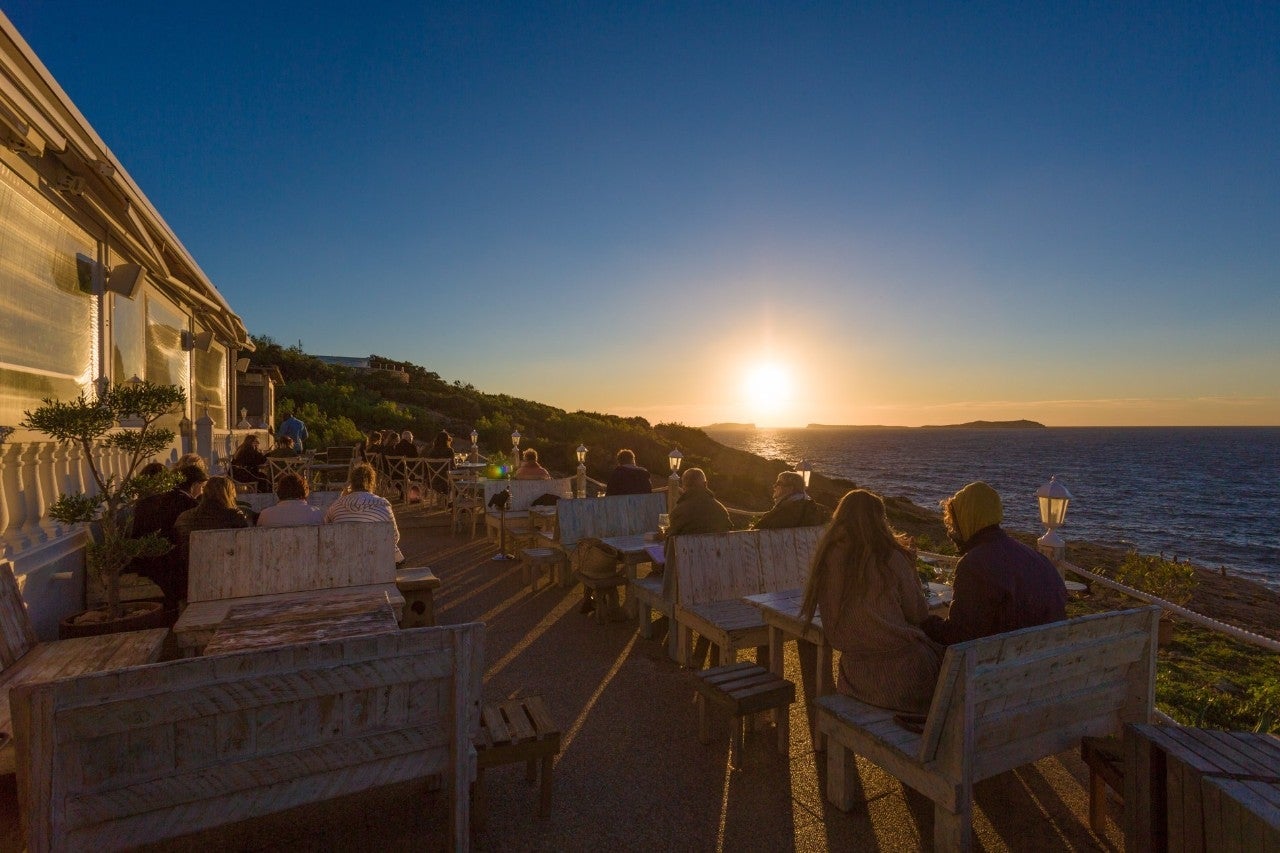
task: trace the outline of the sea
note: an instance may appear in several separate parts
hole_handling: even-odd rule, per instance
[[[1073,494],[1061,535],[1069,542],[1073,539],[1120,545],[1217,568],[1221,566],[1280,590],[1280,427],[1102,427],[1002,429],[859,428],[708,430],[711,436],[725,445],[793,464],[807,458],[816,472],[849,480],[884,495],[901,496],[931,510],[970,481],[983,480],[1001,492],[1007,528],[1041,532],[1035,491],[1055,475]]]

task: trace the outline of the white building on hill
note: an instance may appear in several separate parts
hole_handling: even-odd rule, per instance
[[[14,428],[44,397],[68,398],[93,391],[97,382],[123,382],[134,376],[185,387],[191,403],[168,424],[183,431],[170,456],[191,448],[211,457],[226,453],[236,421],[236,367],[251,348],[244,326],[176,236],[8,20],[0,12],[0,434],[8,433],[0,449],[0,559],[11,560],[42,637],[55,633],[57,612],[79,607],[82,599],[85,531],[65,529],[46,517],[47,506],[60,492],[85,488],[87,472],[77,451]]]

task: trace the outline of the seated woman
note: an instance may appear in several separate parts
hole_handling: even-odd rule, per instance
[[[222,476],[209,477],[204,484],[199,501],[196,506],[181,513],[174,523],[180,555],[184,566],[188,561],[190,536],[193,531],[204,530],[241,528],[250,526],[249,520],[237,506],[234,482],[230,478]]]
[[[261,469],[267,464],[267,456],[261,451],[259,435],[249,433],[235,451],[231,461],[231,474],[234,480],[241,483],[255,483],[259,492],[268,492],[271,488],[270,480]]]
[[[375,494],[377,474],[369,464],[358,464],[351,469],[346,487],[342,495],[329,506],[324,515],[324,523],[360,522],[365,523],[390,522],[394,533],[395,559],[398,564],[405,559],[398,546],[400,536],[391,504],[384,498]]]
[[[800,616],[811,621],[816,607],[828,642],[842,653],[838,691],[869,704],[905,713],[922,714],[928,711],[940,665],[943,648],[929,639],[920,626],[929,613],[907,538],[889,527],[882,498],[866,490],[848,491],[838,504],[829,527],[816,548]]]
[[[512,475],[513,479],[522,480],[543,480],[552,479],[550,472],[539,463],[537,450],[531,448],[524,451],[522,455],[523,460],[521,464]]]
[[[425,458],[433,460],[447,460],[447,465],[442,473],[433,473],[431,477],[431,488],[442,495],[448,496],[450,489],[449,484],[448,471],[453,469],[453,463],[455,452],[452,446],[452,436],[445,430],[441,430],[435,438],[432,445],[424,454]]]
[[[276,485],[275,492],[278,501],[276,505],[264,509],[258,514],[257,527],[273,527],[318,525],[324,522],[324,511],[318,507],[311,506],[307,501],[308,490],[304,479],[295,473],[287,472],[279,476]]]

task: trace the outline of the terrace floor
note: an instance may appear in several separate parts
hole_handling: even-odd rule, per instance
[[[932,804],[868,762],[858,760],[864,799],[847,815],[831,807],[824,799],[825,757],[813,753],[804,701],[791,706],[791,758],[779,756],[772,727],[747,739],[745,771],[729,770],[727,722],[717,717],[710,746],[699,744],[692,674],[667,658],[661,643],[640,638],[633,622],[602,625],[578,611],[581,590],[543,586],[533,595],[521,581],[518,563],[491,561],[496,549],[481,537],[454,536],[417,512],[401,517],[402,548],[410,565],[431,565],[442,581],[436,600],[438,622],[485,622],[485,700],[540,693],[563,732],[550,817],[536,819],[537,785],[526,781],[522,764],[505,765],[485,772],[488,823],[473,839],[481,850],[918,850],[932,847]],[[446,835],[444,798],[409,784],[230,828],[222,837],[168,846],[193,850],[363,849],[404,850],[443,849]],[[1113,804],[1106,837],[1098,838],[1088,829],[1086,770],[1076,753],[1064,753],[977,784],[974,817],[976,848],[989,851],[1123,849],[1119,809]],[[787,678],[802,683],[793,643],[788,647]],[[12,818],[12,805],[0,802],[0,823]],[[12,796],[11,789],[0,785],[0,801]]]

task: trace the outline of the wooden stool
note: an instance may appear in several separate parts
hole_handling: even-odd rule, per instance
[[[1100,836],[1104,834],[1107,814],[1106,799],[1106,786],[1123,796],[1124,784],[1124,762],[1120,740],[1115,737],[1084,737],[1081,741],[1081,757],[1089,769],[1089,817],[1091,829]]]
[[[530,586],[531,592],[536,592],[538,581],[545,566],[549,582],[561,582],[567,571],[567,556],[562,550],[548,547],[532,547],[521,549],[523,577],[524,582]]]
[[[428,566],[401,570],[397,574],[396,581],[397,587],[405,601],[400,622],[400,628],[430,627],[436,624],[434,610],[433,592],[440,586],[441,581]]]
[[[595,605],[595,614],[598,622],[604,624],[609,622],[611,613],[618,612],[620,606],[618,589],[627,584],[627,577],[620,575],[616,575],[605,578],[596,578],[580,577],[583,586],[592,591]]]
[[[478,826],[482,826],[484,818],[484,800],[481,784],[485,768],[523,760],[527,762],[526,778],[531,782],[538,778],[539,760],[541,776],[538,816],[543,819],[549,812],[551,801],[554,756],[560,752],[560,733],[546,709],[541,697],[536,695],[485,705],[482,710],[480,731],[475,743],[477,758],[477,770],[473,799],[473,818]]]
[[[762,711],[778,709],[778,747],[780,754],[787,755],[789,751],[789,707],[795,700],[795,683],[773,674],[763,666],[743,662],[697,672],[699,723],[699,739],[704,744],[709,742],[708,700],[730,711],[732,728],[732,767],[739,770],[742,765],[743,730],[749,716]]]

